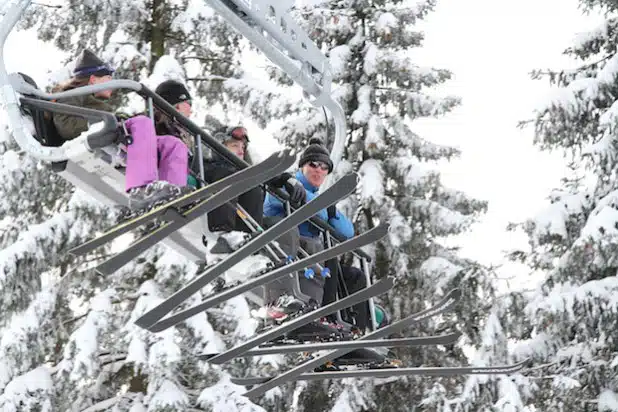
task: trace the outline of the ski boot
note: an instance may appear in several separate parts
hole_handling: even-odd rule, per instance
[[[137,215],[145,213],[154,208],[162,205],[176,198],[192,192],[194,189],[189,186],[177,186],[165,181],[155,181],[143,186],[133,188],[128,191],[129,199],[129,209]]]
[[[216,243],[210,248],[209,252],[212,254],[228,254],[233,252],[241,247],[249,241],[253,237],[249,234],[244,232],[228,230],[216,230],[212,232],[214,233],[219,232],[217,238]]]

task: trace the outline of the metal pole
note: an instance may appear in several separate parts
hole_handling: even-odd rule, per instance
[[[374,302],[373,297],[368,300],[369,306],[370,317],[373,331],[377,331],[378,327],[375,315],[375,306]],[[367,260],[363,258],[361,258],[362,267],[365,274],[367,286],[368,288],[372,283],[370,272]]]

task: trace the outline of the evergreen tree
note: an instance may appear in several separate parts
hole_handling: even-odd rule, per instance
[[[413,49],[422,45],[423,34],[414,29],[414,24],[433,9],[435,2],[377,1],[351,1],[346,2],[324,1],[315,6],[297,7],[293,14],[320,48],[327,51],[332,66],[335,96],[344,109],[349,124],[344,159],[333,173],[338,177],[354,169],[362,176],[360,192],[337,205],[350,217],[355,217],[357,231],[364,231],[379,221],[390,221],[393,230],[387,240],[367,250],[376,258],[373,273],[375,280],[391,274],[397,278],[397,284],[391,293],[378,299],[397,319],[410,314],[437,300],[452,287],[461,286],[465,296],[457,311],[458,324],[450,315],[438,327],[435,321],[425,322],[409,332],[416,334],[428,334],[448,324],[464,325],[468,344],[480,344],[480,328],[493,293],[489,270],[457,256],[457,251],[441,245],[441,238],[464,232],[486,207],[485,202],[470,198],[461,192],[442,185],[435,163],[456,157],[459,153],[456,149],[437,145],[420,137],[413,131],[415,119],[446,114],[460,103],[457,97],[439,98],[431,95],[431,88],[452,78],[449,71],[418,66],[409,55]],[[444,379],[408,378],[386,383],[369,380],[341,383],[308,382],[288,385],[289,391],[278,390],[282,398],[270,397],[267,405],[274,410],[291,403],[300,410],[315,410],[315,405],[323,405],[321,410],[380,411],[400,410],[425,403],[428,410],[441,410],[457,388],[460,378]],[[230,88],[232,98],[243,103],[258,124],[271,126],[282,145],[301,147],[312,137],[321,137],[327,144],[332,145],[333,133],[323,112],[300,100],[300,94],[287,77],[275,70],[267,70],[268,80],[250,89]],[[467,364],[466,358],[458,347],[444,349],[428,348],[397,352],[405,364],[434,366]],[[255,102],[269,102],[263,106]]]
[[[615,33],[618,21],[616,3],[607,1],[580,1],[583,10],[602,13],[606,20],[595,30],[579,34],[565,54],[581,63],[577,69],[554,71],[537,71],[532,75],[538,79],[547,79],[555,89],[554,94],[535,111],[532,123],[535,131],[535,143],[543,150],[561,150],[571,159],[570,172],[562,181],[562,187],[551,192],[547,211],[512,228],[524,230],[529,236],[530,250],[513,252],[512,257],[528,264],[531,269],[544,274],[539,287],[515,300],[509,310],[528,320],[512,332],[512,336],[523,340],[515,352],[521,356],[532,356],[537,364],[526,385],[527,401],[543,411],[609,411],[618,409],[618,383],[616,371],[618,360],[615,349],[618,336],[614,326],[617,322],[616,309],[618,233],[616,191],[616,131],[617,61]]]
[[[228,374],[194,357],[203,352],[217,352],[253,332],[256,324],[249,317],[249,308],[244,298],[234,299],[211,313],[197,315],[180,326],[155,335],[134,326],[134,320],[193,278],[196,266],[166,248],[157,246],[112,276],[102,278],[90,268],[110,253],[108,248],[76,261],[66,252],[115,221],[114,209],[98,203],[51,172],[49,168],[19,152],[9,133],[3,133],[0,150],[2,206],[2,230],[0,237],[3,270],[0,279],[0,305],[4,314],[0,323],[0,405],[3,410],[113,410],[150,411],[217,410],[255,412],[264,410],[238,395],[244,389],[230,383]],[[228,73],[225,64],[217,66],[217,51],[234,44],[237,38],[211,11],[195,3],[153,2],[64,2],[61,9],[34,8],[21,28],[36,28],[42,40],[53,40],[61,50],[77,53],[86,46],[112,62],[118,70],[118,77],[139,80],[152,86],[169,77],[182,79],[189,73]],[[250,365],[243,363],[236,367],[239,376]],[[216,333],[213,326],[225,332],[225,337]],[[199,39],[199,46],[189,46],[194,39]],[[52,84],[40,84],[40,88],[49,88]],[[201,92],[208,99],[208,88]]]

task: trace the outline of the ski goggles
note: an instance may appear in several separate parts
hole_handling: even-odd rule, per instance
[[[248,133],[247,134],[247,129],[243,127],[235,127],[231,129],[229,129],[227,134],[236,140],[245,140],[248,144],[249,140]]]
[[[318,168],[325,171],[329,171],[330,168],[329,165],[323,162],[319,161],[311,161],[307,163],[311,168],[318,169]]]

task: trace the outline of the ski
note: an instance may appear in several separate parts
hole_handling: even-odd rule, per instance
[[[326,261],[340,255],[357,249],[368,244],[374,243],[385,236],[388,232],[388,225],[381,224],[360,235],[354,237],[334,246],[302,259],[293,262],[271,271],[246,281],[238,285],[210,296],[200,303],[190,308],[181,311],[161,320],[149,327],[149,331],[158,332],[164,330],[197,314],[226,301],[232,298],[255,288],[273,281],[279,278],[319,262]]]
[[[229,186],[240,184],[251,177],[260,174],[267,172],[282,161],[282,152],[277,152],[258,164],[239,171],[207,186],[157,207],[145,213],[111,228],[99,236],[84,243],[70,250],[69,253],[77,256],[84,255],[101,246],[112,241],[118,237],[140,226],[158,218],[166,221],[173,220],[178,214],[178,210],[183,208],[212,195],[221,190]]]
[[[383,378],[418,375],[423,376],[443,376],[466,375],[501,374],[510,374],[519,372],[528,364],[529,359],[520,362],[508,365],[488,366],[436,367],[415,367],[399,368],[395,367],[387,368],[363,369],[304,373],[294,380],[317,380],[351,378],[363,378],[367,377],[378,378]],[[232,378],[231,382],[239,385],[248,386],[263,384],[273,379],[273,377],[249,377],[245,378]]]
[[[391,334],[399,331],[411,325],[445,312],[455,305],[461,296],[461,291],[458,289],[454,289],[447,294],[441,301],[427,309],[420,311],[405,318],[368,334],[358,339],[360,341],[365,341],[382,338]],[[248,391],[243,395],[252,398],[260,396],[269,390],[290,381],[294,381],[304,372],[319,366],[329,361],[342,356],[353,350],[348,348],[330,351],[322,354],[274,377],[268,380],[259,386]]]
[[[104,275],[109,275],[119,269],[133,259],[171,234],[175,232],[197,218],[224,204],[253,187],[283,172],[293,164],[295,157],[289,154],[280,158],[276,165],[263,173],[250,176],[239,185],[233,186],[229,186],[210,197],[202,200],[194,206],[187,210],[181,213],[176,208],[167,208],[178,216],[138,239],[125,249],[105,261],[97,266],[95,270]]]
[[[355,190],[358,180],[357,175],[352,173],[343,177],[318,196],[297,209],[291,214],[265,231],[260,233],[251,240],[222,260],[211,266],[199,277],[136,320],[136,325],[154,332],[164,330],[164,328],[151,329],[155,324],[196,292],[242,260],[250,256],[285,233],[294,228],[330,205],[347,196]]]
[[[236,346],[209,359],[209,362],[215,364],[222,364],[234,358],[239,357],[250,349],[283,335],[313,321],[342,309],[349,307],[373,297],[384,293],[391,289],[394,284],[394,278],[388,277],[377,282],[370,286],[329,304],[307,313],[301,315],[256,336],[251,339]]]
[[[325,342],[302,344],[286,344],[267,347],[259,347],[248,351],[240,355],[240,357],[248,357],[265,355],[295,353],[300,352],[314,352],[322,350],[331,350],[343,348],[350,349],[356,349],[386,347],[386,348],[437,345],[446,345],[451,344],[458,340],[461,335],[461,331],[442,335],[422,337],[413,337],[393,339],[384,339],[360,341],[360,340],[343,341]],[[209,360],[219,354],[200,354],[197,359],[204,360]]]

